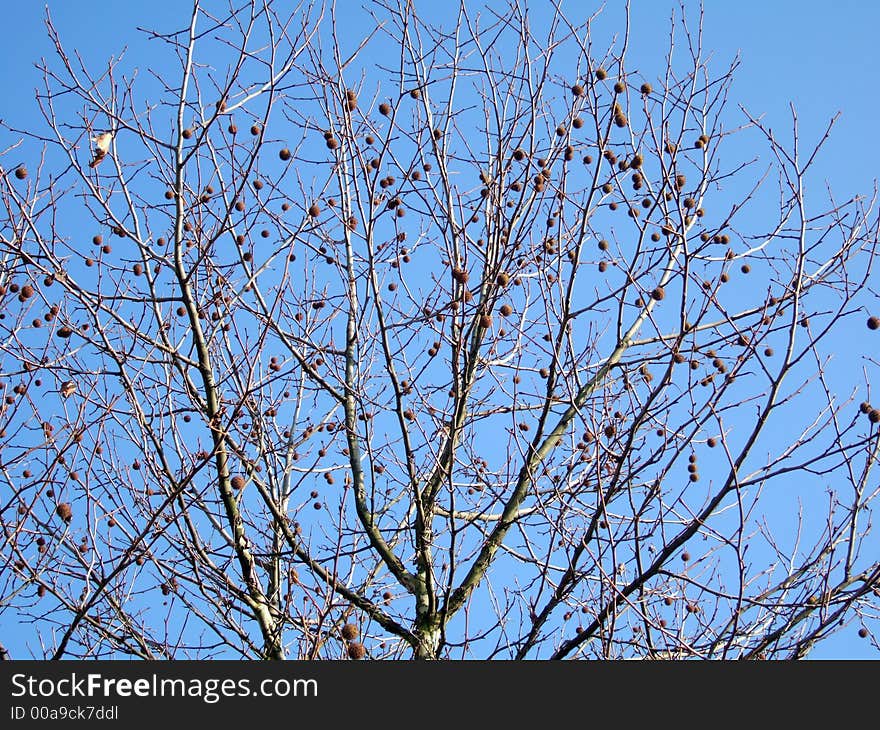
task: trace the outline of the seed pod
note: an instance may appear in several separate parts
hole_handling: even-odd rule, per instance
[[[452,274],[455,281],[461,284],[465,284],[469,281],[469,276],[468,271],[457,268],[452,269]]]

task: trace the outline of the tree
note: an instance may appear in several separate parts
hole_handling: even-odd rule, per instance
[[[157,48],[150,77],[117,56],[97,75],[68,51],[47,19],[57,57],[44,65],[40,129],[7,127],[3,159],[2,288],[2,609],[5,623],[25,623],[31,652],[44,657],[503,658],[801,657],[842,625],[876,616],[880,567],[869,530],[880,413],[869,401],[877,336],[849,337],[846,362],[829,359],[840,334],[878,329],[876,293],[868,287],[877,248],[875,197],[839,201],[808,196],[806,180],[823,141],[804,150],[792,109],[793,134],[786,140],[726,104],[736,64],[714,73],[702,57],[702,25],[673,20],[667,68],[632,72],[627,62],[629,35],[600,50],[593,41],[594,17],[577,25],[557,8],[542,28],[531,27],[522,4],[477,15],[468,3],[438,26],[404,2],[376,1],[369,33],[353,39],[332,10],[253,2],[221,11],[197,0],[184,30],[151,34]]]

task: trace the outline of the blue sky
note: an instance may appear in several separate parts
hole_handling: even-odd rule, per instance
[[[840,0],[832,5],[816,1],[777,0],[734,3],[708,0],[705,10],[706,48],[713,52],[718,63],[725,64],[739,52],[743,60],[735,80],[733,98],[755,114],[763,114],[774,128],[790,128],[789,102],[795,102],[808,139],[818,132],[836,111],[843,111],[821,167],[841,192],[869,189],[877,172],[878,154],[862,141],[872,139],[878,110],[876,69],[879,61],[875,34],[880,22],[880,4],[858,0]],[[33,61],[50,55],[52,50],[42,24],[47,6],[66,43],[76,48],[85,60],[101,65],[108,55],[127,47],[132,58],[146,58],[150,45],[136,27],[176,28],[187,21],[186,3],[165,0],[106,3],[93,0],[55,1],[45,4],[37,2],[6,2],[3,20],[16,31],[8,35],[0,49],[0,82],[6,93],[0,105],[0,119],[27,119],[30,105],[20,103],[31,98],[40,78]],[[656,38],[655,48],[633,48],[632,59],[647,51],[656,58],[666,47],[669,14],[679,4],[665,0],[634,0],[633,5],[633,32],[641,41]],[[563,2],[575,18],[601,5],[578,0]],[[361,0],[340,0],[339,17],[356,19]],[[622,15],[623,2],[606,2],[606,19]],[[416,6],[435,12],[445,4],[431,0],[418,0]],[[540,19],[542,2],[531,2],[531,16]],[[694,17],[699,6],[694,1],[684,3]],[[854,142],[859,150],[852,155]]]
[[[798,109],[802,139],[807,147],[821,135],[829,119],[839,111],[843,113],[814,171],[812,181],[820,191],[827,180],[841,200],[857,192],[870,193],[880,163],[880,156],[873,145],[878,107],[875,77],[880,59],[873,34],[880,23],[880,4],[852,0],[834,3],[781,1],[736,3],[708,0],[705,10],[705,46],[720,70],[739,53],[743,61],[736,74],[728,123],[739,121],[735,106],[741,104],[786,139],[791,131],[790,102]],[[67,49],[75,48],[89,67],[99,71],[109,57],[127,47],[128,62],[145,74],[155,48],[137,28],[150,27],[166,31],[182,27],[188,19],[187,3],[172,1],[102,3],[91,0],[56,0],[47,5]],[[0,49],[0,82],[6,93],[0,105],[0,120],[21,128],[40,119],[34,103],[34,88],[41,83],[33,62],[54,52],[43,25],[45,5],[34,2],[16,2],[4,7],[4,20],[13,30]],[[659,71],[668,42],[668,17],[679,4],[663,0],[634,0],[633,6],[633,36],[639,40],[629,54],[629,65],[650,74],[652,63]],[[815,657],[871,656],[871,649],[849,629],[817,650]],[[599,32],[610,33],[615,29],[614,18],[622,17],[623,2],[609,2]],[[341,1],[338,16],[357,28],[360,2]],[[574,18],[595,6],[582,0],[563,2]],[[415,6],[439,15],[442,4],[431,0],[417,0]],[[533,22],[539,22],[547,3],[534,0],[530,5]],[[684,3],[692,18],[698,11],[697,2]]]

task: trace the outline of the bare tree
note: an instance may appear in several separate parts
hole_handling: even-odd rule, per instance
[[[629,25],[607,49],[593,44],[595,17],[577,25],[557,8],[537,29],[521,4],[478,15],[467,2],[436,27],[403,0],[373,2],[373,26],[354,33],[331,9],[259,0],[225,7],[196,1],[182,31],[151,33],[156,48],[150,75],[116,56],[97,74],[69,52],[47,20],[57,56],[43,65],[42,128],[4,128],[0,345],[3,390],[0,603],[4,626],[37,657],[488,658],[802,657],[843,624],[876,620],[880,565],[870,528],[880,412],[870,404],[869,382],[876,369],[877,292],[869,286],[879,237],[875,194],[839,202],[828,192],[808,197],[806,182],[824,139],[805,146],[796,123],[780,137],[727,99],[736,64],[713,72],[703,59],[701,19],[672,18],[666,66],[658,71],[629,69]]]

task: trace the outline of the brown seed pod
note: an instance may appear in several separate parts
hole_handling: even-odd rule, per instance
[[[421,95],[420,89],[418,88],[414,88],[409,92],[409,96],[414,99],[419,99]]]
[[[341,632],[342,637],[348,641],[352,641],[358,638],[359,634],[359,629],[355,624],[351,623],[347,623],[342,627]]]
[[[499,311],[502,316],[508,316],[512,313],[513,309],[510,305],[505,303],[500,307]]]
[[[308,209],[308,213],[311,218],[316,218],[320,215],[321,209],[317,203],[313,203]]]
[[[626,87],[625,86],[622,82],[619,81],[614,84],[613,89],[616,94],[620,94],[624,93]]]
[[[379,104],[378,109],[381,115],[388,116],[391,111],[390,105],[384,102]]]
[[[469,275],[467,271],[462,269],[457,268],[453,268],[452,273],[453,277],[455,281],[461,284],[466,284],[469,279]]]
[[[363,659],[366,655],[366,650],[363,644],[356,642],[350,642],[347,648],[347,652],[350,659],[355,660]]]
[[[279,158],[283,161],[288,161],[291,157],[291,151],[287,148],[282,148],[279,152]]]
[[[574,96],[579,97],[583,96],[585,92],[584,87],[580,84],[576,83],[571,86],[571,92]]]
[[[17,167],[15,171],[15,176],[18,180],[22,180],[26,178],[28,174],[27,168],[22,165]]]
[[[872,330],[876,330],[880,329],[880,317],[875,316],[871,316],[867,321],[867,325],[868,329]]]
[[[640,90],[641,94],[646,95],[651,94],[652,88],[651,84],[646,82],[641,85]]]
[[[72,509],[70,504],[65,502],[57,504],[55,510],[57,515],[64,521],[69,523],[72,518]]]
[[[660,301],[664,299],[665,295],[665,291],[664,291],[663,287],[657,286],[651,293],[651,298],[656,301]]]
[[[236,490],[242,490],[245,486],[245,480],[241,475],[237,475],[231,478],[230,485]]]
[[[189,128],[185,128],[182,132],[181,134],[184,139],[190,139],[193,135],[193,131]]]
[[[603,67],[599,67],[595,72],[595,77],[601,81],[607,79],[607,71]]]

